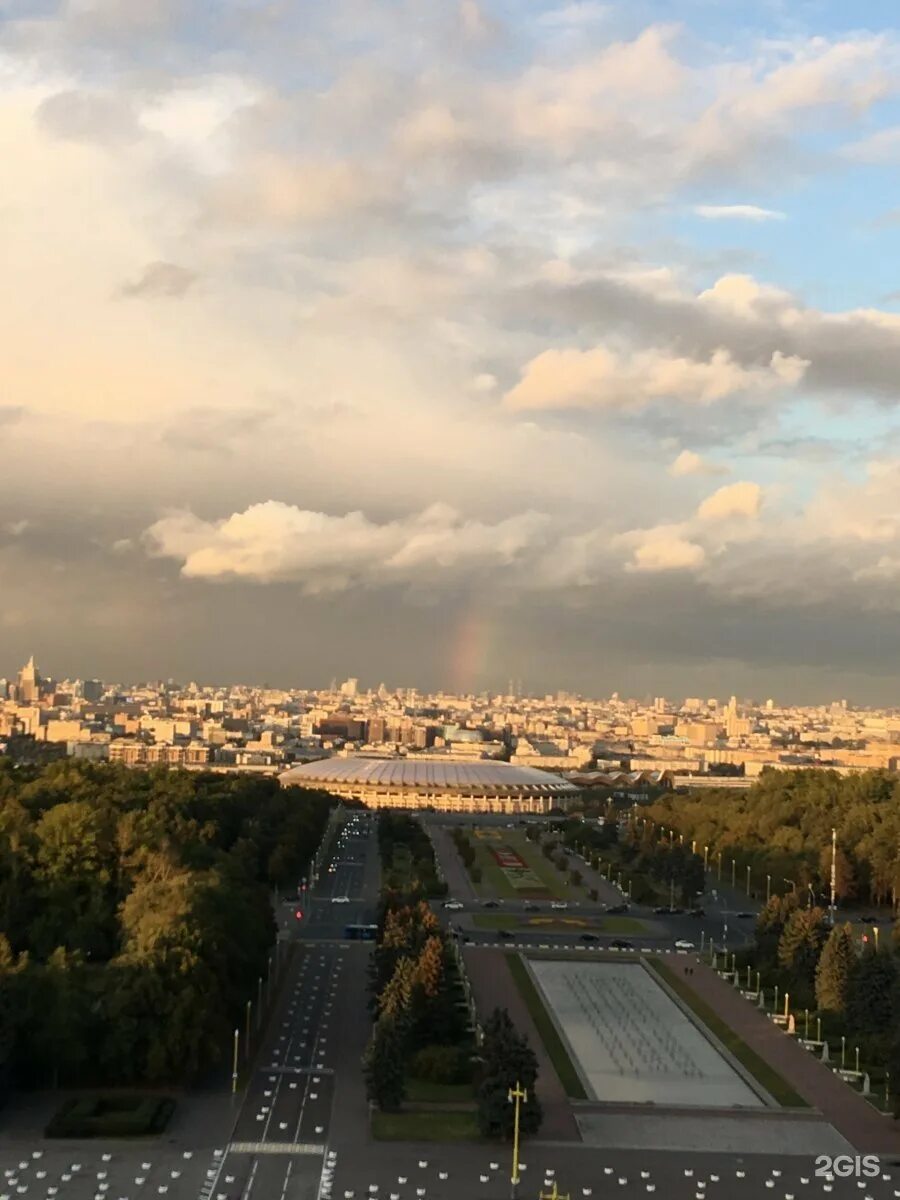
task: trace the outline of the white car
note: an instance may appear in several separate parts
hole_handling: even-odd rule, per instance
[[[464,910],[464,904],[455,900],[450,900],[443,903],[443,908],[455,911]]]
[[[346,895],[332,897],[332,903],[339,904],[345,904],[350,903],[350,898]]]
[[[680,939],[675,942],[675,948],[681,950],[686,950],[686,951],[695,949],[694,943],[688,940]]]
[[[568,902],[562,901],[553,901],[550,906],[551,909],[556,910],[567,910],[569,906]]]

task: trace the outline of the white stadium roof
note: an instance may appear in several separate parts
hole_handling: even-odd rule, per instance
[[[462,794],[491,792],[501,796],[571,795],[580,790],[560,776],[534,768],[515,766],[500,761],[482,760],[467,762],[417,761],[413,758],[386,759],[356,756],[314,761],[290,769],[278,776],[282,784],[342,790],[357,786],[376,789],[457,793]]]

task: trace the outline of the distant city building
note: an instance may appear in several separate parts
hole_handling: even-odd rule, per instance
[[[20,704],[31,704],[38,700],[40,688],[40,676],[35,664],[33,654],[25,666],[18,672],[16,690],[16,698]]]

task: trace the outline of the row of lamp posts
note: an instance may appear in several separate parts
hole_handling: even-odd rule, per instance
[[[262,1028],[264,1005],[267,1010],[272,1003],[275,985],[286,955],[282,951],[283,941],[277,941],[274,955],[269,954],[267,974],[258,978],[255,1022],[255,1030],[258,1036]],[[241,1060],[241,1029],[236,1027],[233,1033],[232,1078],[232,1096],[238,1092],[239,1064]],[[245,1019],[243,1057],[245,1063],[249,1060],[254,1022],[253,1012],[254,1004],[253,999],[248,999],[245,1008]],[[275,969],[273,974],[273,957]]]

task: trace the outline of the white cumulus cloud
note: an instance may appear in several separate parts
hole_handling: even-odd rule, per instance
[[[717,349],[706,359],[696,359],[652,349],[624,355],[600,346],[586,351],[572,348],[546,350],[527,363],[517,384],[505,395],[506,405],[517,410],[538,409],[605,408],[640,409],[655,401],[675,400],[685,404],[709,405],[743,393],[765,393],[796,385],[802,379],[807,363],[775,351],[767,366],[743,366],[724,348]]]
[[[352,586],[449,580],[499,566],[509,567],[527,552],[543,544],[547,519],[539,513],[522,513],[493,524],[465,519],[448,505],[436,504],[410,517],[378,524],[359,511],[335,516],[269,500],[218,521],[206,521],[189,512],[174,513],[159,520],[144,532],[144,542],[152,554],[180,561],[182,576],[210,580],[240,578],[257,582],[296,581],[309,593],[346,589]]]
[[[733,219],[760,222],[784,220],[786,216],[785,212],[765,208],[750,204],[740,204],[718,205],[702,204],[694,207],[693,212],[704,219],[717,220],[728,220]]]
[[[694,451],[687,449],[683,449],[669,466],[668,473],[676,478],[694,475],[703,476],[711,476],[728,474],[730,469],[725,466],[705,458]]]
[[[705,499],[698,508],[697,517],[703,521],[715,521],[733,518],[754,518],[758,516],[762,505],[762,488],[756,483],[745,480],[722,487]]]

